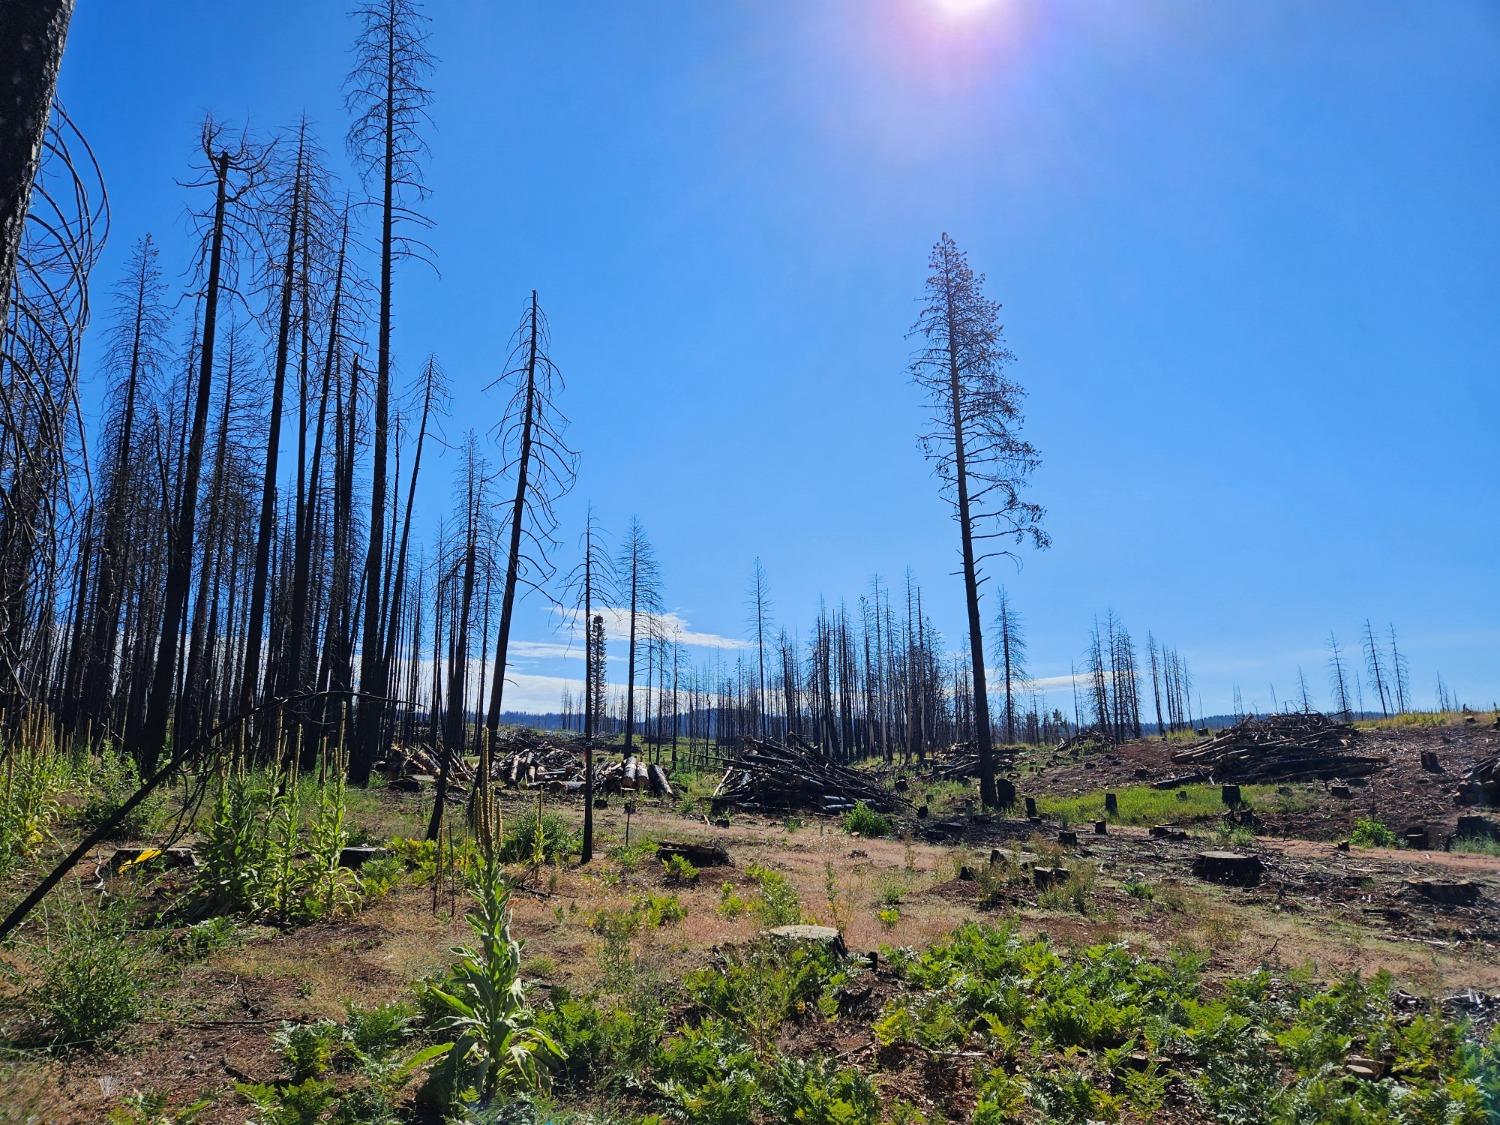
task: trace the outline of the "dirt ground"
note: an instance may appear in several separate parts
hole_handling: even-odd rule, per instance
[[[1476,855],[1337,847],[1328,841],[1262,837],[1237,849],[1260,856],[1266,871],[1258,886],[1242,889],[1205,882],[1191,874],[1196,853],[1221,846],[1207,830],[1180,840],[1152,838],[1145,829],[1113,828],[1104,837],[1081,833],[1075,846],[1058,844],[1058,826],[1014,817],[968,817],[962,837],[949,843],[851,837],[831,819],[788,821],[739,814],[726,829],[663,802],[643,803],[631,824],[631,838],[712,840],[730,851],[733,867],[704,869],[696,886],[669,886],[660,864],[602,857],[584,869],[575,863],[539,872],[512,902],[533,980],[584,988],[598,978],[600,942],[587,924],[598,910],[627,906],[642,893],[677,893],[687,911],[683,921],[641,935],[635,950],[643,965],[667,979],[706,963],[717,948],[752,939],[760,924],[751,916],[727,917],[718,909],[726,880],[750,890],[743,871],[753,863],[781,872],[797,887],[807,918],[840,926],[851,950],[927,946],[968,918],[1005,919],[1069,945],[1118,940],[1144,952],[1197,950],[1208,958],[1208,974],[1224,977],[1265,965],[1313,965],[1321,977],[1386,969],[1412,994],[1483,1006],[1500,988],[1500,859]],[[411,995],[411,982],[443,965],[451,945],[465,938],[463,897],[403,886],[347,920],[281,931],[255,926],[240,944],[163,975],[156,1013],[107,1053],[11,1063],[0,1102],[0,1122],[98,1122],[131,1091],[166,1092],[177,1105],[206,1095],[217,1103],[202,1120],[239,1123],[248,1112],[233,1094],[233,1082],[263,1079],[277,1067],[267,1034],[281,1021],[341,1016],[346,1001],[368,1004]],[[1086,872],[1090,885],[1080,907],[1044,906],[1028,872],[1051,864]],[[1409,884],[1423,877],[1472,882],[1479,890],[1475,905],[1448,905],[1417,894]],[[1107,779],[1133,780],[1149,749],[1127,747],[1118,761],[1070,774],[1093,789]],[[1416,778],[1400,769],[1350,802],[1376,812]],[[380,814],[385,826],[417,832],[422,811],[408,798],[388,794]],[[622,842],[626,825],[617,802],[596,814],[601,853]],[[842,1052],[873,1049],[864,1020],[850,1022],[849,1041],[808,1046]],[[1457,767],[1495,736],[1457,738],[1443,759]],[[1011,879],[1002,886],[976,875],[996,850]],[[534,797],[506,796],[507,816],[534,811]],[[1416,758],[1421,739],[1390,738],[1391,751]],[[550,798],[550,807],[579,816],[578,803]],[[899,919],[880,919],[880,908],[899,901]],[[1049,775],[1046,782],[1068,791],[1069,782]]]

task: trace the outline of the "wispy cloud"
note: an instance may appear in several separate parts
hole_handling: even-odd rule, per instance
[[[746,640],[695,630],[680,613],[673,611],[654,614],[637,614],[637,635],[641,635],[643,630],[653,625],[661,635],[689,647],[732,650],[746,649],[752,646]],[[611,641],[628,635],[630,622],[629,607],[596,607],[594,612],[604,617],[606,634]],[[583,631],[582,612],[570,607],[556,607],[555,612],[562,616],[562,628],[574,637],[582,639]]]
[[[525,640],[511,641],[508,647],[508,657],[512,659],[572,659],[581,660],[585,657],[581,635],[578,639],[567,641],[529,641]]]

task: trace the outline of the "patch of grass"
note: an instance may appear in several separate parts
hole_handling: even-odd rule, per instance
[[[40,975],[29,995],[34,1015],[47,1039],[58,1046],[105,1046],[146,1011],[154,957],[131,932],[125,904],[117,902],[101,909],[85,903],[68,904],[48,913],[44,938],[30,950]]]
[[[1453,842],[1451,851],[1500,857],[1500,840],[1491,837],[1475,836],[1456,838]]]
[[[802,922],[802,903],[795,887],[783,874],[753,863],[745,872],[757,884],[760,893],[758,900],[751,903],[751,908],[768,927],[796,924]]]
[[[1120,824],[1146,826],[1162,823],[1184,823],[1218,819],[1226,813],[1218,786],[1197,784],[1170,790],[1157,790],[1148,785],[1131,786],[1114,790],[1118,801],[1118,815],[1106,817],[1104,789],[1073,797],[1045,796],[1037,798],[1038,811],[1044,816],[1070,823],[1086,823],[1107,819]],[[1241,786],[1243,800],[1252,806],[1273,805],[1277,799],[1276,787],[1269,785]]]

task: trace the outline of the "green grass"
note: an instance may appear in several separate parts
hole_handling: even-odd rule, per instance
[[[1477,836],[1456,838],[1453,842],[1451,851],[1466,853],[1500,857],[1500,841],[1492,838]]]
[[[1466,720],[1472,719],[1477,723],[1489,723],[1494,721],[1497,713],[1452,711],[1414,711],[1383,718],[1356,720],[1353,725],[1361,729],[1390,729],[1437,728],[1464,724]]]
[[[1118,815],[1106,818],[1104,789],[1073,797],[1044,796],[1036,799],[1040,815],[1076,824],[1106,819],[1119,824],[1142,826],[1164,823],[1184,823],[1221,818],[1225,811],[1218,786],[1198,784],[1171,790],[1159,790],[1143,785],[1117,789]],[[1299,811],[1310,806],[1311,800],[1307,794],[1295,791],[1288,795],[1279,794],[1274,785],[1241,786],[1242,799],[1255,808],[1282,813]]]

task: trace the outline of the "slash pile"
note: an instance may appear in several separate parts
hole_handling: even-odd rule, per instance
[[[866,774],[828,759],[812,747],[746,737],[737,756],[724,760],[728,766],[711,800],[714,812],[733,806],[747,811],[796,809],[833,814],[851,810],[858,800],[879,811],[891,811],[901,800]]]
[[[953,744],[942,757],[930,760],[931,775],[935,780],[958,781],[980,777],[978,752],[973,741],[969,740]],[[993,761],[997,771],[1006,769],[1013,765],[1014,755],[1005,748],[997,746],[992,753]]]
[[[1246,718],[1232,728],[1174,754],[1173,761],[1207,770],[1214,781],[1253,782],[1302,781],[1325,779],[1363,777],[1388,764],[1384,757],[1351,753],[1359,734],[1351,725],[1335,722],[1317,711]]]
[[[585,769],[583,753],[562,744],[539,742],[535,745],[509,749],[496,755],[492,775],[512,787],[541,788],[560,793],[579,793],[584,789]],[[595,790],[600,793],[648,792],[657,796],[674,796],[665,770],[657,764],[645,762],[635,757],[607,760],[603,752],[596,751],[594,765]]]

